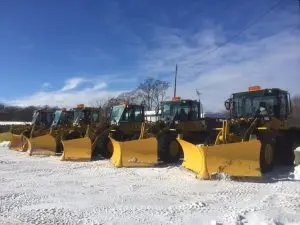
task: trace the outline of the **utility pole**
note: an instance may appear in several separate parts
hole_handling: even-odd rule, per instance
[[[203,113],[203,109],[200,97],[201,95],[201,94],[197,88],[196,91],[199,101],[200,109],[200,117],[202,117]]]
[[[176,92],[177,78],[177,72],[178,68],[176,63],[175,77],[174,86],[174,99],[176,96]]]

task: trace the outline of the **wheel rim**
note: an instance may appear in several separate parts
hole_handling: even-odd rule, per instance
[[[266,164],[271,164],[273,160],[273,149],[271,145],[269,144],[268,143],[265,147],[265,160]]]
[[[178,141],[175,140],[171,141],[171,142],[169,146],[169,152],[171,157],[173,158],[177,156],[179,151],[179,147],[177,142]]]

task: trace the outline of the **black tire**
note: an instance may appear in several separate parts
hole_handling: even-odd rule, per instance
[[[66,140],[68,140],[80,138],[83,136],[79,133],[81,132],[73,131],[75,132],[71,132],[69,133],[64,135],[63,139]]]
[[[297,143],[295,141],[295,136],[294,138],[293,134],[287,133],[282,136],[278,137],[276,141],[276,164],[285,165],[290,166],[294,164],[295,157],[294,153],[294,149],[297,147]]]
[[[92,153],[92,157],[94,157],[100,154],[103,157],[107,159],[111,158],[113,152],[112,151],[112,145],[110,140],[108,136],[108,131],[102,134],[95,140],[95,144],[94,144]]]
[[[270,172],[273,170],[275,155],[275,146],[274,141],[270,138],[265,137],[261,139],[261,143],[260,158],[260,165],[261,173],[265,173]]]
[[[212,145],[213,143],[213,142],[210,135],[208,135],[205,139],[203,144],[206,146]]]
[[[281,164],[285,165],[290,166],[294,165],[295,156],[294,152],[295,148],[296,150],[297,144],[294,140],[294,138],[287,138],[284,146],[283,145],[284,149],[281,150],[282,154],[281,155]]]
[[[158,137],[158,151],[160,160],[161,160],[166,163],[171,163],[178,162],[183,154],[182,148],[181,147],[179,143],[177,142],[176,137],[177,136],[167,133],[165,134],[163,134]]]
[[[62,153],[63,151],[63,145],[61,140],[59,141],[57,141],[56,144],[56,153]]]

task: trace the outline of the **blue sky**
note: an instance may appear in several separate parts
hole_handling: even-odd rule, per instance
[[[80,102],[92,104],[99,99],[104,99],[135,88],[141,80],[149,76],[172,82],[175,64],[179,64],[179,81],[178,94],[183,97],[196,98],[195,87],[201,91],[205,107],[209,110],[222,110],[224,100],[234,91],[243,91],[250,85],[259,84],[265,87],[278,87],[290,90],[291,94],[299,94],[300,72],[300,14],[297,0],[282,0],[274,10],[252,27],[230,43],[211,54],[207,54],[261,16],[266,11],[278,0],[187,0],[183,1],[161,0],[144,0],[54,1],[4,1],[0,2],[0,69],[1,79],[0,100],[8,104],[23,105],[41,105],[46,104],[62,106],[72,106]]]

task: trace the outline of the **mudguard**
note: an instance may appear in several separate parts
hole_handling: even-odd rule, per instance
[[[244,142],[223,144],[210,146],[198,146],[190,143],[183,140],[177,139],[181,146],[183,150],[184,154],[184,160],[182,166],[196,173],[197,177],[204,179],[208,179],[215,173],[225,173],[232,176],[261,176],[260,167],[260,153],[261,145],[260,141],[256,140],[252,140]]]
[[[113,147],[113,153],[111,158],[111,162],[117,167],[149,167],[154,165],[158,163],[158,151],[157,142],[156,138],[150,138],[127,141],[121,142],[117,141],[110,137]]]
[[[44,135],[28,139],[28,147],[27,152],[30,156],[35,155],[43,155],[47,156],[56,155],[56,141],[54,137],[49,134],[45,134],[47,135]]]
[[[64,140],[62,141],[63,149],[63,153],[60,159],[60,160],[65,161],[90,161],[92,156],[92,148],[91,141],[89,137],[83,137],[85,138],[80,138],[68,140]]]

